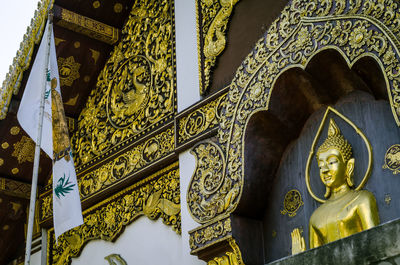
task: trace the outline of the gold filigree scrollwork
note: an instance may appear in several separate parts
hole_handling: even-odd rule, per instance
[[[224,253],[224,255],[217,257],[213,258],[212,260],[208,261],[207,265],[244,265],[241,254],[240,250],[234,239],[230,238],[228,242],[232,251],[228,251]]]
[[[162,170],[124,190],[110,198],[89,209],[84,212],[84,224],[67,232],[58,238],[58,244],[51,244],[52,249],[47,250],[52,252],[52,264],[70,264],[71,258],[79,255],[85,244],[94,239],[101,239],[109,241],[115,240],[126,226],[141,216],[145,215],[152,220],[161,218],[166,225],[172,226],[173,230],[180,234],[181,228],[179,177],[178,163],[177,162]],[[52,229],[50,235],[54,241],[54,234]]]
[[[35,44],[40,42],[45,23],[47,16],[47,12],[54,2],[54,0],[43,0],[39,1],[37,9],[29,27],[28,26],[27,32],[24,36],[19,48],[7,75],[1,86],[0,95],[0,120],[5,118],[7,113],[9,104],[10,104],[12,95],[17,94],[21,83],[24,71],[29,67]]]
[[[77,62],[75,62],[75,60],[73,56],[71,56],[67,58],[58,57],[57,61],[58,63],[60,78],[60,86],[72,86],[73,82],[80,77],[79,71],[81,64]]]
[[[270,91],[278,75],[290,67],[295,66],[304,69],[311,58],[320,51],[326,49],[335,49],[344,57],[350,68],[358,60],[366,56],[373,57],[382,69],[388,89],[388,95],[394,117],[398,125],[400,125],[398,116],[400,112],[400,94],[399,90],[400,78],[399,42],[395,36],[400,30],[400,13],[395,2],[388,0],[384,0],[385,5],[370,0],[346,2],[333,1],[332,5],[326,5],[326,1],[315,1],[294,0],[283,11],[280,17],[271,25],[264,38],[258,41],[254,49],[247,57],[239,68],[230,86],[230,90],[227,96],[224,118],[221,122],[218,134],[218,145],[225,146],[226,162],[225,181],[229,181],[239,189],[239,199],[242,191],[244,177],[243,164],[244,132],[246,124],[251,114],[257,111],[268,109]],[[231,200],[230,211],[234,210],[238,204],[238,200]],[[208,215],[213,215],[213,211],[209,210]]]
[[[393,174],[397,174],[400,173],[400,145],[398,144],[394,144],[396,145],[392,145],[387,151],[384,159],[385,163],[383,166],[384,169],[388,169],[392,171]]]
[[[174,35],[173,0],[149,1],[142,0],[134,2],[129,18],[122,31],[121,41],[115,47],[103,70],[100,72],[95,89],[91,93],[86,105],[79,118],[77,131],[72,137],[73,148],[75,152],[74,159],[78,167],[109,151],[114,149],[120,143],[134,138],[171,117],[175,110],[176,85],[174,81],[175,75],[174,50]]]
[[[214,221],[214,223],[208,224],[197,228],[189,232],[190,235],[189,240],[189,244],[191,249],[191,253],[193,254],[206,247],[221,240],[223,238],[230,238],[232,230],[230,218],[225,216]]]
[[[293,189],[286,193],[284,200],[284,208],[285,209],[281,210],[281,214],[284,215],[288,214],[289,217],[293,217],[296,216],[297,212],[304,203],[302,199],[301,195],[299,191],[295,189]]]
[[[200,91],[201,95],[205,95],[210,84],[210,78],[211,72],[216,62],[217,56],[220,55],[225,48],[226,44],[226,38],[225,33],[228,25],[229,19],[232,13],[234,7],[239,0],[198,0],[200,4],[197,4],[197,8],[201,8],[197,12],[201,13],[202,20],[198,22],[198,30],[202,31],[197,35],[202,37],[199,41],[199,46],[200,54],[199,58],[205,58],[200,60],[200,69],[203,69],[203,73],[200,73],[200,78],[203,78],[203,83],[200,79]]]
[[[14,150],[11,156],[17,158],[19,164],[26,162],[33,162],[34,158],[35,144],[30,138],[23,135],[21,138],[21,140],[13,144],[14,148]]]
[[[126,152],[120,155],[96,169],[89,171],[86,175],[79,176],[78,183],[81,199],[83,200],[119,181],[135,173],[159,159],[166,156],[174,151],[174,131],[171,126],[153,137],[145,141],[133,146]],[[52,208],[47,206],[47,202],[51,200],[51,192],[45,196],[41,196],[42,204],[42,211],[41,222],[52,216]]]
[[[219,146],[210,141],[206,141],[196,144],[193,148],[191,152],[196,158],[196,168],[189,185],[189,189],[187,195],[187,202],[189,207],[189,211],[194,220],[200,223],[204,223],[210,221],[218,215],[230,209],[233,200],[235,200],[239,192],[239,186],[234,184],[230,179],[224,177],[223,173],[225,166],[223,153]]]
[[[190,114],[179,119],[178,127],[178,138],[177,143],[181,144],[189,140],[194,138],[209,129],[216,128],[219,123],[220,119],[220,112],[224,105],[224,101],[226,97],[226,93],[219,97],[215,100],[201,107],[190,113]]]

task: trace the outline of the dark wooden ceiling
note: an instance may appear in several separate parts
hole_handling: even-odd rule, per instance
[[[73,131],[78,117],[85,104],[89,94],[96,84],[97,77],[109,56],[113,44],[117,42],[122,28],[129,14],[133,2],[126,0],[99,0],[95,1],[79,0],[55,0],[54,11],[54,31],[61,83],[61,88],[65,111],[70,124],[70,130]],[[29,199],[29,193],[33,166],[34,144],[27,135],[19,126],[16,115],[21,97],[30,72],[30,68],[24,72],[20,91],[12,99],[7,117],[0,121],[0,231],[0,264],[6,264],[23,255],[24,249],[26,216]],[[39,179],[39,190],[44,187],[50,179],[51,173],[51,161],[42,151],[41,155]]]

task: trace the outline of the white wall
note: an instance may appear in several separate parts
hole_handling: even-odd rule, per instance
[[[122,234],[114,243],[102,240],[94,240],[89,242],[84,248],[80,256],[72,259],[71,265],[110,265],[104,258],[111,254],[119,254],[125,260],[128,265],[176,265],[181,264],[181,237],[172,230],[172,227],[163,224],[161,219],[153,221],[146,217],[142,216],[131,224],[127,226]]]
[[[176,54],[177,76],[177,91],[178,111],[180,112],[194,103],[200,100],[198,67],[196,22],[195,0],[175,0],[175,13],[176,35]]]
[[[206,264],[205,262],[200,260],[195,256],[190,255],[189,236],[188,231],[189,231],[201,225],[196,223],[189,214],[188,209],[186,198],[187,191],[191,177],[195,169],[195,160],[194,156],[189,153],[189,151],[185,151],[179,155],[180,179],[181,208],[182,228],[182,249],[183,253],[182,258],[182,264]]]
[[[33,265],[41,265],[41,251],[39,251],[31,255],[30,264]]]

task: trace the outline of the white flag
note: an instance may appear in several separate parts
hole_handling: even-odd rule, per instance
[[[47,68],[45,99],[41,147],[53,160],[53,214],[54,228],[56,239],[62,234],[70,229],[83,224],[82,212],[76,175],[68,133],[68,129],[61,97],[59,77],[53,31],[51,37],[49,57],[49,64]],[[21,126],[34,141],[36,141],[38,132],[40,100],[42,83],[46,60],[46,46],[48,27],[46,25],[46,30],[44,34],[23,94],[17,116]]]

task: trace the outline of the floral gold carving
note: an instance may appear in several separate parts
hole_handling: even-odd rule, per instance
[[[87,197],[102,189],[103,189],[143,168],[159,158],[171,153],[174,149],[174,139],[173,128],[169,128],[165,131],[164,131],[152,138],[139,145],[135,146],[128,151],[109,162],[79,178],[78,184],[82,199]]]
[[[224,156],[219,159],[220,164],[226,161],[225,169],[222,173],[224,182],[237,189],[236,196],[232,196],[228,203],[218,211],[214,208],[199,207],[204,200],[204,192],[198,186],[191,186],[188,193],[192,197],[192,201],[198,201],[196,210],[209,220],[221,214],[225,215],[233,211],[238,204],[242,193],[244,181],[243,157],[244,149],[244,134],[246,123],[252,114],[258,111],[267,110],[272,86],[279,75],[288,68],[294,66],[303,69],[315,54],[324,49],[334,49],[344,57],[350,68],[358,60],[368,55],[374,58],[381,67],[388,86],[388,96],[396,123],[400,125],[398,116],[400,112],[400,94],[399,90],[400,78],[398,69],[400,65],[398,48],[400,43],[395,36],[400,32],[400,28],[395,25],[400,22],[400,13],[397,8],[398,4],[391,0],[379,2],[369,0],[359,1],[334,1],[328,5],[326,1],[317,1],[293,0],[285,7],[278,19],[273,22],[263,38],[257,42],[254,49],[246,58],[238,69],[232,82],[228,93],[224,110],[224,116],[220,123],[217,142],[213,146],[220,146],[224,151]],[[218,158],[210,155],[207,162],[201,168],[212,168]],[[225,187],[221,186],[215,193],[226,192]],[[199,177],[195,174],[192,180]],[[199,160],[200,154],[195,154]]]
[[[113,6],[115,7],[113,8],[115,13],[121,13],[123,9],[123,5],[121,3],[117,3]]]
[[[61,8],[61,15],[60,20],[56,23],[60,26],[87,36],[94,39],[110,44],[116,43],[119,38],[119,30],[113,27],[92,19],[73,12],[67,9]],[[99,1],[96,1],[92,4],[99,3],[97,7],[101,6]]]
[[[239,0],[233,0],[229,1],[223,0],[198,0],[197,7],[202,19],[198,21],[198,36],[200,39],[199,51],[200,55],[199,58],[202,58],[200,62],[200,67],[202,71],[200,74],[200,90],[201,95],[205,95],[210,85],[210,76],[217,59],[218,55],[220,55],[225,48],[226,44],[226,38],[225,33],[228,25],[229,19],[235,6]]]
[[[228,251],[224,253],[224,255],[217,257],[213,258],[212,260],[208,261],[207,265],[244,265],[244,264],[240,250],[234,239],[230,238],[229,240],[228,238],[228,242],[232,250],[233,251]]]
[[[122,31],[121,41],[115,46],[108,61],[99,75],[96,86],[93,90],[79,118],[77,131],[72,137],[72,144],[75,151],[75,163],[80,166],[113,149],[122,142],[134,139],[172,116],[176,108],[175,103],[175,88],[174,35],[173,0],[151,1],[134,1],[130,15]]]
[[[220,119],[220,112],[224,105],[224,102],[226,97],[226,93],[216,99],[205,105],[195,110],[188,115],[183,117],[179,119],[178,144],[181,144],[189,140],[194,138],[202,133],[207,130],[217,127],[219,123]]]
[[[10,133],[11,135],[15,135],[19,134],[20,130],[20,127],[16,126],[14,126],[10,129]]]
[[[191,253],[193,254],[206,247],[214,243],[222,238],[227,238],[231,237],[232,228],[231,227],[231,223],[230,218],[226,217],[221,219],[219,219],[213,223],[197,228],[189,232],[190,235],[189,240],[189,244],[191,249]]]
[[[80,77],[79,70],[81,64],[76,62],[73,56],[71,56],[67,58],[58,57],[57,62],[58,62],[60,78],[60,85],[63,86],[72,86],[73,82]]]
[[[392,171],[394,175],[400,173],[400,145],[398,144],[394,144],[388,149],[385,155],[385,163],[383,166],[384,169],[388,169]]]
[[[71,258],[79,255],[85,245],[91,240],[100,239],[111,241],[116,240],[126,226],[134,221],[139,217],[144,215],[153,220],[161,218],[164,224],[171,226],[173,230],[180,234],[181,227],[179,177],[178,162],[160,171],[124,190],[89,209],[84,212],[84,224],[67,232],[58,238],[58,244],[50,244],[53,260],[53,264],[70,264]],[[54,233],[52,229],[50,236],[54,241]]]
[[[18,168],[14,168],[10,171],[13,172],[11,173],[15,175],[19,173],[19,169]]]
[[[9,146],[8,142],[3,142],[1,145],[1,146],[3,149],[7,149]]]
[[[149,139],[143,142],[133,146],[126,152],[118,156],[112,160],[104,164],[95,170],[91,170],[86,174],[79,176],[78,181],[80,196],[82,201],[98,192],[105,189],[115,183],[119,182],[135,173],[159,159],[174,152],[174,131],[172,127],[168,127],[166,130],[162,131]],[[51,193],[41,196],[42,208],[41,221],[44,221],[52,216],[52,209],[48,203],[52,195]]]
[[[13,157],[17,158],[19,164],[20,164],[27,161],[28,162],[33,162],[34,158],[34,154],[35,144],[29,137],[23,136],[22,136],[20,141],[19,141],[12,145],[14,146],[14,150],[12,154]]]
[[[52,194],[48,195],[50,196],[41,197],[40,202],[40,207],[41,211],[40,216],[40,220],[44,220],[49,218],[52,217],[53,210],[52,209]]]
[[[196,156],[196,168],[189,185],[189,189],[187,195],[187,200],[189,208],[189,211],[196,222],[203,223],[208,222],[220,214],[228,210],[232,206],[231,202],[236,198],[239,192],[239,184],[233,184],[231,180],[227,178],[224,178],[223,172],[225,168],[224,156],[222,151],[219,146],[210,141],[207,141],[196,144],[190,152]]]
[[[17,52],[12,64],[6,77],[1,86],[0,95],[0,119],[4,119],[6,116],[12,95],[17,94],[21,83],[24,71],[29,68],[35,44],[40,42],[45,23],[47,16],[47,11],[54,1],[52,0],[41,0],[38,4],[37,10],[35,11],[35,15],[30,24]]]
[[[28,184],[21,182],[4,178],[0,178],[0,188],[1,192],[12,196],[27,199],[31,198],[30,197],[31,186]]]
[[[294,217],[301,206],[304,205],[301,195],[299,191],[295,189],[293,189],[286,193],[283,204],[285,209],[281,210],[281,214],[286,215],[284,214],[288,214],[289,217]]]

